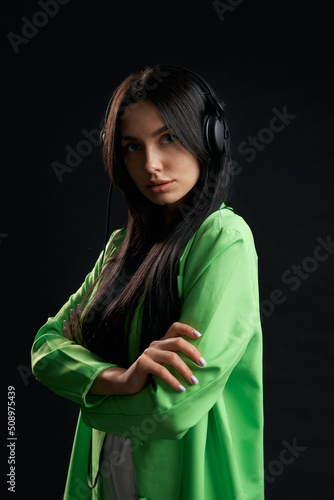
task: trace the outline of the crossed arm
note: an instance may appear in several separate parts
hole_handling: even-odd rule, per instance
[[[200,239],[192,248],[183,279],[184,300],[179,322],[173,323],[162,338],[152,343],[127,370],[104,360],[70,339],[71,331],[75,338],[76,314],[67,328],[63,328],[63,319],[69,320],[69,309],[75,309],[85,289],[79,291],[71,297],[54,319],[50,318],[38,333],[32,351],[33,371],[38,379],[57,393],[80,404],[84,421],[89,426],[119,435],[130,426],[157,412],[166,417],[155,437],[173,438],[180,436],[208,411],[221,395],[232,372],[243,358],[252,366],[261,361],[258,357],[260,329],[257,284],[257,259],[252,240],[247,232],[243,235],[233,230],[224,230]],[[254,368],[247,372],[248,366],[245,361],[243,376],[255,385],[260,382]],[[201,338],[194,335],[193,330],[201,331]],[[95,271],[85,279],[89,281],[94,278]],[[149,385],[146,379],[152,375]],[[41,370],[43,363],[47,370]]]
[[[163,337],[159,340],[152,342],[128,369],[117,366],[108,368],[99,373],[89,391],[89,394],[102,395],[128,395],[137,393],[145,387],[149,374],[157,376],[163,380],[176,390],[183,392],[186,390],[178,378],[170,372],[163,364],[172,366],[191,384],[197,384],[198,381],[190,368],[180,357],[176,351],[180,351],[191,359],[200,366],[205,366],[206,362],[197,349],[184,338],[178,335],[183,335],[192,339],[198,338],[202,335],[189,325],[182,323],[174,322]],[[70,315],[71,321],[70,325],[66,320],[63,324],[63,330],[64,336],[70,340],[79,341],[80,335],[80,322],[81,310],[77,305],[76,310],[71,309]]]

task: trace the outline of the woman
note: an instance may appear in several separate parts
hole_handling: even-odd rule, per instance
[[[32,350],[32,367],[36,378],[60,395],[81,405],[73,446],[64,499],[232,500],[260,500],[264,498],[262,375],[262,339],[259,310],[257,256],[251,231],[245,221],[228,206],[231,171],[228,131],[223,116],[223,106],[206,82],[193,72],[170,66],[147,68],[128,76],[115,91],[106,114],[103,150],[105,167],[114,184],[121,190],[128,204],[128,224],[114,233],[81,287],[55,316],[48,319],[38,332]]]

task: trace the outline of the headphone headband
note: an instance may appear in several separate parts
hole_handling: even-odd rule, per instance
[[[203,79],[200,75],[195,72],[194,71],[187,68],[176,66],[167,66],[170,68],[177,69],[181,72],[188,73],[193,79],[202,89],[203,90],[207,90],[212,99],[214,104],[216,108],[219,108],[220,118],[223,118],[225,113],[225,105],[218,98],[213,89],[207,81]],[[204,93],[207,95],[206,91]]]

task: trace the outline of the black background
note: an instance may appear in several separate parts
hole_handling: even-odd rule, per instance
[[[322,261],[313,257],[320,240],[329,241],[333,236],[332,188],[330,167],[333,112],[332,102],[333,74],[331,62],[331,15],[324,2],[225,1],[231,8],[220,17],[211,1],[126,2],[70,2],[59,6],[59,12],[24,43],[20,43],[16,54],[7,36],[10,32],[22,36],[23,16],[31,21],[41,8],[37,1],[7,2],[3,24],[3,107],[2,120],[5,151],[1,170],[0,233],[2,312],[1,316],[3,401],[9,385],[16,387],[16,499],[58,500],[62,498],[79,406],[56,395],[34,379],[30,371],[30,350],[36,333],[49,316],[54,316],[91,270],[103,246],[109,180],[102,167],[100,149],[96,145],[71,172],[58,179],[51,165],[55,161],[64,164],[68,145],[75,150],[84,137],[83,130],[98,129],[114,87],[128,74],[154,64],[177,64],[192,69],[208,80],[227,105],[226,117],[231,131],[236,169],[233,206],[252,228],[258,254],[264,349],[266,500],[328,500],[333,498],[332,471],[332,370],[333,298],[332,291],[333,249],[321,250]],[[250,136],[268,138],[263,129],[268,127],[276,109],[283,113],[284,105],[289,115],[297,115],[258,150],[253,160],[239,148]],[[127,222],[127,206],[119,190],[113,189],[110,232]],[[292,463],[281,463],[286,443],[300,447]],[[8,473],[6,448],[3,477]],[[5,449],[6,422],[3,428]]]

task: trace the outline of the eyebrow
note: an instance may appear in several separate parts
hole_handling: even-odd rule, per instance
[[[152,138],[169,129],[168,128],[166,125],[162,127],[153,132],[151,135]],[[137,140],[137,138],[133,136],[121,136],[121,140]]]

